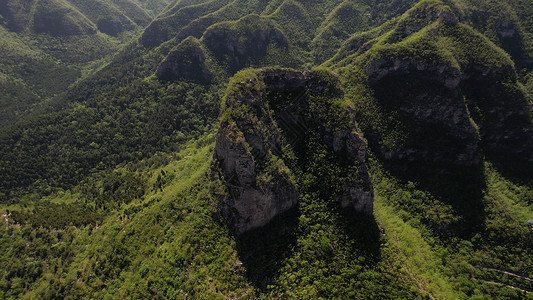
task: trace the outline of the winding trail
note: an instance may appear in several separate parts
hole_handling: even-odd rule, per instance
[[[476,266],[477,268],[489,270],[504,274],[518,278],[528,281],[533,283],[533,279],[530,278],[523,275],[512,273],[507,271],[494,268],[490,267],[480,266]]]
[[[533,293],[533,291],[528,290],[515,286],[507,284],[501,282],[486,280],[481,280],[489,284],[501,286],[505,286],[509,287],[513,289],[519,290],[528,294]]]
[[[533,290],[531,290],[498,281],[481,279],[477,279],[473,277],[472,276],[472,280],[477,281],[482,281],[492,285],[505,286],[518,290],[525,293],[529,294],[533,293]],[[493,268],[494,267],[480,266],[476,266],[477,268],[482,269],[488,270],[504,274],[527,281],[533,283],[533,279],[530,278],[526,276],[499,269]]]

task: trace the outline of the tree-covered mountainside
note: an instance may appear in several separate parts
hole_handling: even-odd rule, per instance
[[[123,0],[7,0],[0,3],[0,212],[0,298],[108,298],[248,298],[342,298],[533,299],[533,223],[533,155],[533,2],[520,0]]]
[[[63,1],[51,0],[29,1],[7,0],[0,3],[0,71],[2,76],[0,100],[2,104],[0,124],[3,127],[19,119],[24,115],[36,104],[61,93],[78,80],[97,70],[109,61],[109,57],[137,36],[144,27],[163,9],[167,2],[163,0],[146,3],[131,0],[119,1],[96,0],[92,1]]]

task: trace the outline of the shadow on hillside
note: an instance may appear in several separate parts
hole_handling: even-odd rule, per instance
[[[238,255],[246,270],[246,275],[252,284],[261,292],[268,292],[268,286],[274,284],[286,262],[287,258],[291,257],[293,250],[296,246],[300,211],[296,208],[277,217],[264,227],[244,234],[236,238]],[[374,266],[381,261],[381,233],[374,217],[365,215],[352,209],[339,209],[340,217],[335,224],[345,233],[352,246],[350,253],[353,259],[364,257],[364,261],[359,261],[362,265]]]
[[[526,95],[516,86],[506,84],[499,80],[475,77],[462,83],[462,88],[471,117],[479,128],[480,139],[480,145],[486,157],[503,176],[512,181],[523,184],[533,180],[533,125],[530,112],[531,104]]]
[[[516,156],[509,155],[509,153],[502,153],[498,154],[492,153],[488,153],[487,157],[497,171],[504,177],[508,180],[516,184],[522,185],[533,184],[533,163],[526,158],[528,157],[515,155]]]
[[[486,188],[484,168],[478,150],[476,129],[467,120],[468,112],[464,107],[464,100],[457,91],[451,90],[437,80],[431,79],[432,74],[421,72],[411,72],[409,76],[397,75],[388,75],[372,86],[377,105],[383,114],[381,129],[367,129],[371,132],[365,133],[371,149],[377,154],[388,172],[405,183],[410,181],[416,183],[418,189],[429,192],[438,200],[453,207],[454,213],[460,220],[451,224],[437,224],[439,233],[446,235],[469,235],[480,230],[484,223],[485,213],[483,202],[483,192]],[[456,124],[444,116],[453,111],[458,117]],[[384,146],[384,141],[389,139],[393,141],[390,146]],[[401,199],[408,205],[418,205],[414,203],[407,203],[411,199]],[[389,134],[398,129],[397,135]],[[427,217],[420,214],[419,220]]]
[[[381,232],[373,215],[369,216],[359,212],[352,208],[341,209],[339,208],[342,218],[339,226],[342,227],[350,239],[354,242],[353,245],[352,252],[364,257],[366,266],[373,266],[381,261]]]
[[[254,286],[262,292],[266,291],[267,286],[271,284],[279,275],[280,270],[283,266],[284,260],[291,255],[291,249],[295,246],[298,223],[298,208],[294,208],[276,217],[264,227],[247,232],[236,238],[237,246],[239,257],[247,271],[247,276]]]
[[[440,234],[447,236],[452,235],[467,238],[483,230],[486,216],[483,200],[484,194],[486,187],[486,179],[483,164],[476,166],[465,167],[436,165],[432,164],[411,162],[409,166],[403,165],[401,166],[385,163],[385,166],[390,173],[400,179],[405,183],[409,181],[416,182],[421,190],[427,191],[437,199],[451,206],[454,210],[454,214],[458,217],[458,221],[450,224],[444,224],[438,228],[434,228]]]

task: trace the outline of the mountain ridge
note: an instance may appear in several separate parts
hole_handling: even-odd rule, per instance
[[[11,92],[25,85],[32,94],[5,99],[26,97],[31,112],[13,119],[0,135],[0,210],[4,224],[0,230],[0,297],[11,298],[283,298],[472,298],[531,299],[531,282],[501,273],[533,275],[532,235],[526,221],[533,218],[531,84],[531,5],[522,1],[459,0],[347,1],[198,1],[160,1],[144,11],[154,21],[137,23],[133,15],[122,20],[114,13],[128,14],[124,5],[108,12],[126,28],[135,22],[137,30],[116,37],[103,33],[89,16],[99,33],[85,36],[87,42],[96,36],[119,46],[85,61],[96,66],[87,77],[61,78],[67,87],[46,86],[53,95],[39,94],[17,68],[0,68]],[[47,61],[78,61],[65,52],[41,48],[62,40],[67,46],[76,38],[40,36],[45,43],[36,48],[26,42],[33,36],[10,32],[5,44]],[[279,209],[261,210],[263,200],[280,191],[291,191],[289,205]],[[357,202],[371,203],[357,189],[372,193],[373,209],[353,210]],[[123,1],[140,9],[151,2]],[[79,72],[86,65],[65,65]],[[235,178],[231,166],[242,171]]]

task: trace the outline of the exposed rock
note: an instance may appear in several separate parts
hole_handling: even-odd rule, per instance
[[[206,44],[217,56],[223,58],[228,57],[230,66],[235,69],[239,69],[245,66],[249,59],[260,57],[266,54],[268,45],[272,42],[284,47],[287,47],[287,40],[279,30],[272,30],[266,31],[260,30],[244,33],[248,42],[243,42],[243,37],[238,33],[232,30],[224,29],[211,29],[206,32],[203,37]]]
[[[365,163],[366,159],[366,149],[364,141],[355,133],[356,129],[350,113],[346,111],[345,120],[338,120],[340,125],[334,125],[326,116],[320,115],[317,103],[311,105],[315,97],[335,99],[343,96],[336,77],[331,74],[324,76],[324,72],[311,72],[305,73],[287,69],[267,69],[257,71],[254,78],[248,78],[236,83],[226,98],[226,107],[222,115],[214,153],[214,161],[230,191],[228,199],[222,200],[220,206],[222,214],[234,228],[237,234],[265,225],[276,216],[295,206],[299,196],[297,191],[298,181],[292,178],[292,169],[307,170],[306,161],[314,149],[310,149],[307,144],[311,135],[319,138],[319,142],[340,162],[343,168],[355,171],[342,179],[340,191],[334,197],[341,207],[350,207],[370,215],[373,209],[373,190]],[[284,145],[292,148],[296,157],[296,161],[285,157]],[[327,102],[322,105],[330,106]]]
[[[365,163],[367,159],[367,152],[365,143],[360,136],[351,131],[333,133],[333,140],[332,147],[335,153],[340,156],[346,155],[346,161],[357,162],[358,166],[357,170],[358,176],[358,180],[351,181],[343,187],[341,195],[337,196],[337,200],[342,208],[351,207],[358,211],[362,212],[368,215],[373,214],[373,190],[371,187],[370,177],[368,175],[368,170]]]
[[[511,21],[503,19],[499,27],[495,29],[497,35],[499,40],[499,44],[512,58],[518,67],[522,68],[528,66],[527,57],[529,56],[525,50],[526,48],[525,43],[522,31],[520,30],[518,25]]]
[[[370,143],[375,146],[376,150],[385,160],[401,165],[404,171],[420,166],[432,166],[441,173],[448,173],[456,167],[464,168],[475,166],[479,167],[481,162],[481,147],[492,161],[504,161],[508,165],[515,165],[517,169],[529,169],[533,168],[533,126],[531,122],[530,110],[524,95],[516,85],[516,73],[512,63],[507,56],[499,56],[500,63],[493,65],[483,65],[468,53],[464,54],[468,59],[463,58],[452,63],[438,55],[406,54],[416,49],[385,51],[369,59],[365,69],[366,82],[371,88],[379,104],[402,127],[401,142],[396,142],[392,145],[383,143],[384,134],[375,132],[371,129],[365,133]],[[487,52],[492,51],[491,55],[500,55],[493,45],[486,43]],[[417,169],[412,172],[420,174],[421,170]],[[520,161],[526,165],[522,168]],[[430,12],[428,19],[433,18]],[[398,124],[394,129],[401,128]]]
[[[370,63],[367,70],[370,84],[375,92],[376,98],[389,110],[397,113],[404,127],[403,142],[398,142],[391,146],[384,145],[378,146],[376,150],[385,159],[399,165],[406,170],[414,168],[418,165],[428,165],[440,166],[432,172],[443,173],[448,173],[452,166],[468,167],[480,165],[481,161],[478,142],[478,135],[475,127],[470,120],[470,115],[464,103],[463,96],[458,88],[461,81],[461,73],[457,70],[443,65],[433,65],[411,61],[395,60],[389,64],[379,61]],[[367,138],[374,144],[380,143],[384,138],[369,131]]]
[[[162,80],[170,80],[185,79],[194,81],[200,83],[207,83],[211,80],[212,75],[205,64],[206,57],[198,41],[194,38],[190,38],[185,40],[169,53],[165,60],[160,64],[156,72],[157,77]]]
[[[240,234],[254,228],[264,226],[277,215],[288,210],[296,205],[298,197],[295,185],[290,182],[288,174],[275,169],[270,175],[274,178],[265,189],[257,185],[258,175],[262,170],[258,170],[252,154],[245,149],[243,145],[236,144],[234,140],[230,140],[230,136],[235,133],[229,128],[222,128],[216,140],[215,157],[221,163],[221,167],[227,185],[230,191],[229,198],[220,206],[222,214],[234,227],[236,233]],[[260,142],[255,145],[258,153],[256,154],[259,158],[265,145]]]
[[[255,65],[261,65],[265,63],[262,59],[266,57],[271,46],[287,48],[289,44],[283,33],[274,27],[268,19],[255,15],[250,15],[237,21],[219,23],[210,27],[204,32],[204,28],[214,21],[210,18],[203,18],[182,29],[176,37],[177,40],[183,40],[168,56],[160,65],[156,73],[157,78],[167,80],[184,79],[204,83],[211,81],[212,74],[205,65],[206,53],[215,59],[215,63],[223,66],[229,73],[233,73],[245,67]],[[142,40],[147,48],[160,43],[160,40],[168,39],[167,32],[162,28],[158,28],[162,23],[156,19],[145,31]],[[201,35],[201,40],[195,39]],[[190,44],[194,40],[194,45]]]
[[[441,11],[438,16],[438,21],[444,23],[448,25],[454,25],[458,23],[458,20],[457,15],[449,11]]]
[[[369,62],[366,71],[369,84],[375,84],[383,78],[392,74],[401,76],[410,74],[417,73],[429,80],[433,80],[444,83],[447,88],[452,89],[456,88],[459,84],[461,79],[461,74],[460,70],[451,67],[443,63],[441,64],[434,64],[412,60],[407,60],[398,58],[392,59],[380,58],[378,59],[374,59]]]
[[[510,175],[529,179],[533,178],[533,125],[530,110],[531,106],[526,96],[519,86],[508,81],[493,80],[490,76],[483,80],[473,77],[462,84],[463,90],[468,101],[468,106],[473,119],[478,126],[481,139],[481,144],[487,157]]]
[[[434,22],[447,25],[457,25],[458,19],[455,13],[451,11],[451,8],[447,6],[443,6],[442,3],[431,3],[427,2],[421,4],[415,9],[408,11],[406,17],[400,20],[396,26],[394,33],[391,37],[395,39],[402,39],[419,31],[428,25]]]
[[[301,91],[309,82],[303,73],[295,71],[288,69],[279,69],[271,72],[265,72],[262,74],[264,83],[265,83],[267,89],[274,91],[278,90],[288,91],[286,90]]]

